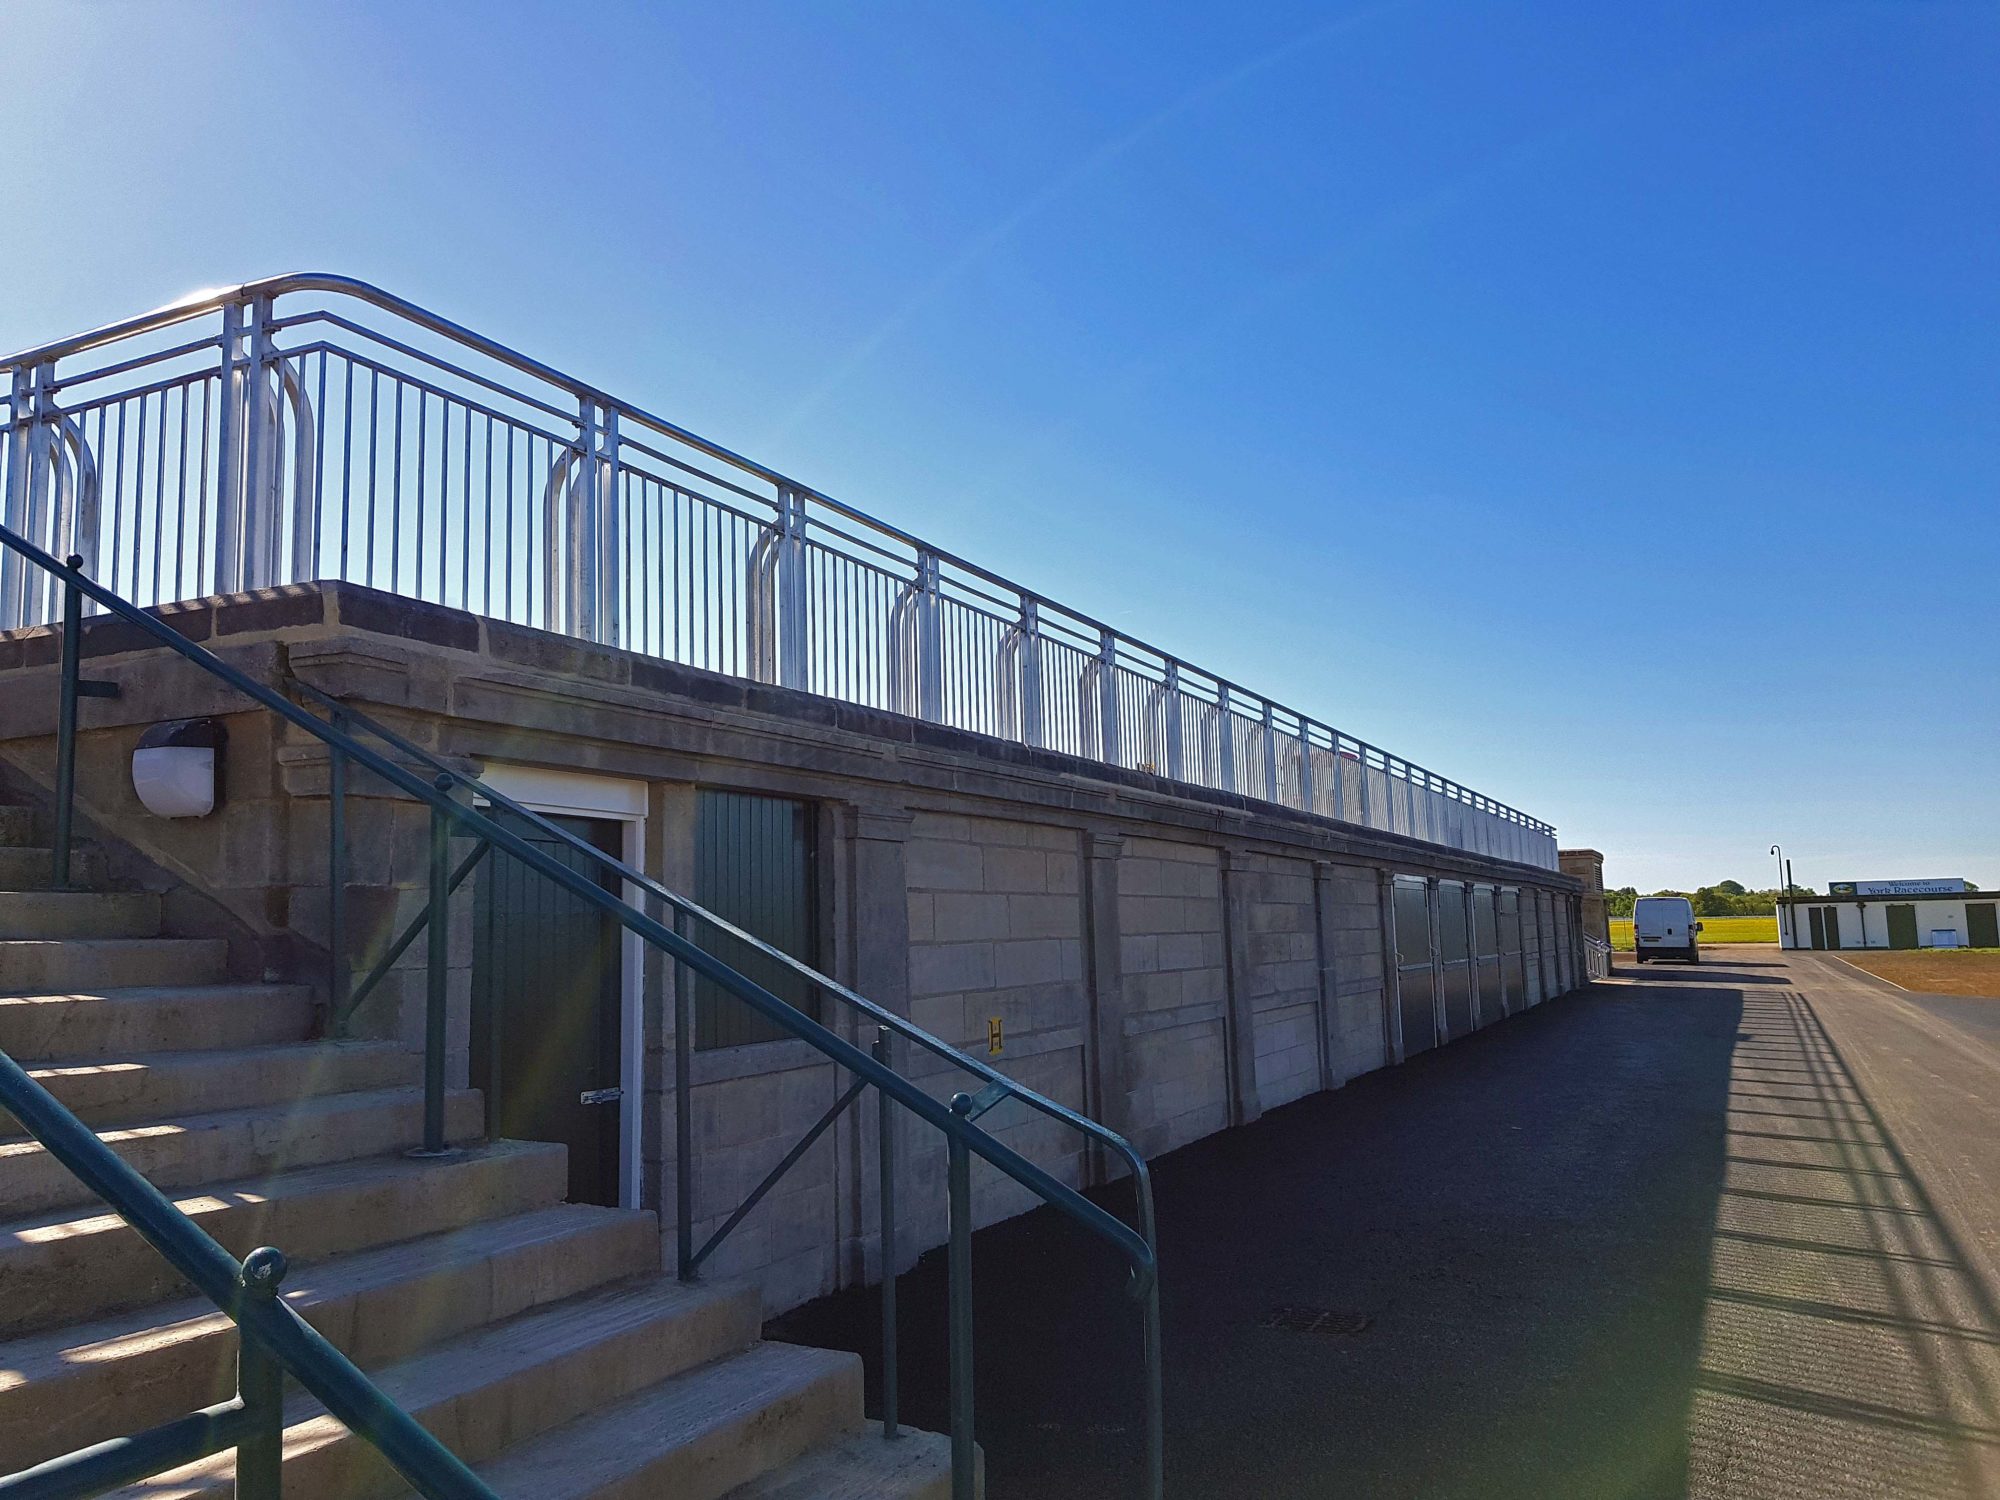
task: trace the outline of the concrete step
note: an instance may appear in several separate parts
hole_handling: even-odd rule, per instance
[[[676,1500],[714,1500],[827,1442],[853,1432],[861,1423],[861,1361],[857,1355],[765,1342],[737,1356],[693,1370],[527,1444],[482,1469],[482,1476],[503,1500],[628,1500],[671,1495]]]
[[[8,805],[0,807],[0,847],[13,847],[30,845],[33,841],[34,820],[32,809],[21,806]]]
[[[41,890],[51,887],[53,873],[52,850],[46,846],[10,845],[0,847],[0,890]],[[101,850],[86,846],[72,848],[71,887],[94,888],[104,884],[105,868]]]
[[[884,1440],[875,1424],[866,1429],[816,1449],[755,1481],[728,1492],[727,1500],[951,1500],[951,1450],[948,1436],[907,1430],[893,1440]],[[983,1494],[983,1464],[975,1463],[976,1486]]]
[[[136,938],[153,937],[159,934],[161,918],[160,896],[144,892],[45,891],[0,891],[0,939]]]
[[[296,1043],[226,1050],[167,1052],[120,1060],[54,1061],[29,1068],[31,1075],[85,1122],[101,1127],[296,1101],[307,1096],[414,1086],[421,1081],[422,1058],[393,1042]],[[0,1110],[0,1139],[22,1134]]]
[[[80,938],[55,941],[29,940],[0,940],[0,992],[24,993],[99,987],[112,988],[139,985],[201,985],[221,982],[226,975],[227,943],[223,939],[159,938]]]
[[[405,1241],[468,1224],[541,1210],[561,1202],[567,1189],[566,1152],[559,1144],[502,1141],[471,1147],[461,1155],[432,1160],[386,1155],[229,1183],[178,1195],[178,1208],[238,1257],[263,1244],[277,1244],[298,1264]],[[53,1213],[0,1225],[0,1335],[17,1336],[184,1296],[190,1289],[124,1220],[95,1206],[88,1211]]]
[[[22,1063],[251,1046],[299,1040],[307,1035],[313,1018],[310,990],[294,985],[149,985],[118,989],[85,987],[72,993],[0,995],[0,1048]]]
[[[486,1325],[659,1269],[659,1240],[653,1214],[566,1204],[293,1270],[285,1282],[287,1303],[364,1368],[378,1366]],[[228,1316],[198,1298],[11,1342],[0,1356],[0,1472],[10,1472],[87,1445],[146,1428],[233,1394],[237,1337]]]
[[[754,1287],[716,1283],[685,1287],[663,1277],[591,1294],[475,1332],[376,1374],[379,1387],[466,1461],[477,1464],[587,1414],[599,1413],[633,1394],[756,1341],[761,1303]],[[285,1500],[359,1500],[408,1492],[373,1448],[303,1397],[288,1403],[284,1479]],[[223,1454],[119,1494],[157,1500],[233,1494],[233,1455]],[[654,1434],[620,1427],[618,1438],[627,1447],[649,1443]],[[859,1361],[843,1355],[823,1357],[853,1363],[853,1402],[859,1411]],[[531,1486],[510,1493],[539,1496],[556,1493]]]
[[[173,1188],[249,1177],[407,1149],[422,1140],[422,1093],[418,1088],[338,1094],[285,1105],[213,1113],[99,1132],[100,1139],[159,1188]],[[0,1142],[0,1216],[25,1216],[92,1201],[91,1191],[34,1141]],[[483,1104],[476,1091],[457,1091],[447,1097],[447,1138],[458,1143],[483,1134]]]

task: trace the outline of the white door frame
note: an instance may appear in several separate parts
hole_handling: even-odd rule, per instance
[[[622,859],[632,869],[643,870],[648,799],[647,782],[632,779],[489,762],[482,767],[480,778],[499,792],[532,811],[612,821],[622,824]],[[620,1207],[633,1210],[641,1206],[644,1056],[643,1001],[644,943],[634,932],[622,928],[620,1050]],[[622,898],[635,906],[640,904],[640,891],[628,883]]]

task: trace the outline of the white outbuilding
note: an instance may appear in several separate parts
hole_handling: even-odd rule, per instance
[[[1961,878],[1831,882],[1826,896],[1799,894],[1779,900],[1779,935],[1781,947],[1809,949],[2000,947],[2000,895],[1976,892]]]

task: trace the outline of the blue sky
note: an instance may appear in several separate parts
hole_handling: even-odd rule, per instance
[[[0,94],[9,165],[0,346],[29,345],[210,286],[298,268],[339,270],[384,284],[1187,657],[1523,807],[1605,852],[1612,883],[1761,882],[1780,839],[1803,880],[1959,874],[2000,887],[2000,525],[2000,8],[1954,3],[1411,3],[1360,5],[50,5],[0,11],[0,46],[34,59]]]

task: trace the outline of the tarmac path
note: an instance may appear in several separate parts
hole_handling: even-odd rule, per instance
[[[1626,965],[1610,980],[1173,1154],[1157,1164],[1164,1276],[1170,1497],[1701,1497],[1705,1500],[2000,1496],[2000,1003],[1904,994],[1830,957],[1741,948],[1709,951],[1700,967]],[[1000,1224],[976,1238],[979,1418],[993,1499],[1135,1495],[1135,1318],[1117,1295],[1118,1268],[1046,1212]],[[905,1421],[938,1429],[945,1423],[942,1269],[933,1255],[902,1280]],[[873,1294],[848,1294],[798,1310],[772,1328],[780,1336],[872,1351]]]

